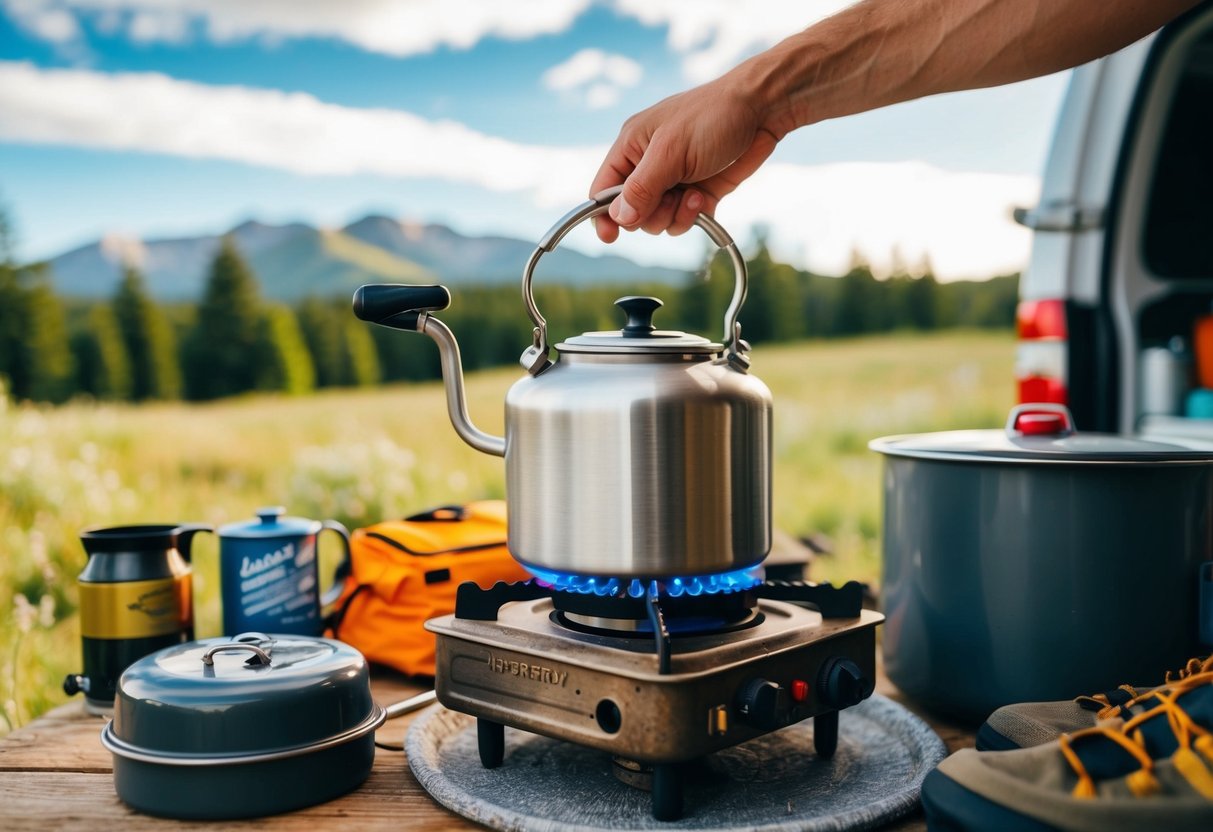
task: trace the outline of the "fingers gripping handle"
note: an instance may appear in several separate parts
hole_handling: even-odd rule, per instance
[[[532,290],[533,272],[542,255],[555,249],[571,229],[586,220],[606,213],[610,205],[623,189],[621,185],[599,192],[561,218],[540,240],[524,269],[522,289],[525,307],[534,325],[532,345],[521,355],[520,362],[533,376],[543,372],[551,363],[548,354],[547,322],[537,307]],[[738,315],[746,297],[748,280],[745,262],[730,235],[713,217],[701,212],[694,221],[716,245],[727,252],[735,272],[735,285],[733,295],[725,314],[724,329],[724,341],[729,364],[743,371],[748,367],[748,345],[741,339]]]
[[[450,293],[446,287],[439,285],[424,285],[372,284],[359,287],[353,295],[353,312],[359,319],[393,328],[416,331],[423,314],[446,309],[450,303]]]
[[[574,227],[586,219],[607,213],[610,205],[623,191],[623,186],[619,185],[601,191],[562,217],[540,240],[539,247],[548,252],[554,250],[568,232]],[[697,216],[695,224],[702,228],[719,248],[725,248],[734,242],[732,238],[714,218],[702,213]]]

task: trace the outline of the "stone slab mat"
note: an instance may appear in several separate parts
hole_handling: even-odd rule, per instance
[[[813,752],[811,719],[712,755],[688,768],[685,779],[685,815],[679,821],[663,822],[651,818],[649,793],[620,783],[613,774],[611,756],[607,753],[507,728],[505,763],[496,770],[485,770],[479,762],[474,718],[435,706],[420,714],[409,730],[406,744],[410,767],[422,786],[442,805],[476,822],[506,832],[562,832],[566,830],[719,830],[831,832],[877,828],[916,809],[922,779],[946,754],[944,743],[923,721],[889,698],[878,695],[841,713],[838,750],[831,760],[818,760]]]

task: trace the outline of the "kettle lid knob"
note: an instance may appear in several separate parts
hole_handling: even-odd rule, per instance
[[[286,510],[284,506],[268,506],[257,509],[255,514],[259,519],[262,524],[275,524],[285,514]]]
[[[652,321],[654,312],[665,304],[657,297],[641,296],[626,296],[616,300],[615,304],[627,314],[628,320],[622,331],[623,337],[644,337],[655,331]]]

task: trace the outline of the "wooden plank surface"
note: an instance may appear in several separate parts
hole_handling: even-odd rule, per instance
[[[80,702],[73,702],[53,710],[0,741],[0,830],[88,830],[115,828],[134,830],[228,829],[303,830],[354,828],[360,832],[414,830],[440,832],[481,828],[439,806],[421,789],[409,770],[403,751],[377,749],[373,770],[366,783],[355,792],[323,805],[255,821],[191,823],[154,818],[128,810],[117,798],[113,790],[110,755],[100,745],[99,734],[105,720],[85,714]],[[973,745],[973,732],[931,717],[906,700],[881,674],[876,690],[906,705],[925,719],[942,736],[950,751]],[[384,671],[376,671],[371,684],[377,701],[385,705],[401,700],[425,689],[418,682]],[[376,734],[379,742],[400,743],[413,717],[409,715],[388,723]],[[900,832],[926,830],[920,814],[886,828]]]

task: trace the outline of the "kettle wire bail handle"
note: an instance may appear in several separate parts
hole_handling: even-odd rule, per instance
[[[538,375],[550,365],[547,323],[536,304],[532,287],[534,269],[543,254],[554,250],[571,229],[586,220],[606,213],[611,203],[623,191],[623,185],[618,185],[600,192],[570,211],[553,225],[543,236],[525,265],[522,282],[522,294],[527,313],[534,325],[532,345],[521,355],[520,362],[531,375]],[[745,262],[731,236],[713,217],[701,212],[694,221],[719,248],[727,252],[734,269],[735,281],[733,295],[725,314],[723,339],[730,364],[742,369],[749,365],[745,353],[750,347],[742,340],[738,315],[747,295],[748,275]]]

